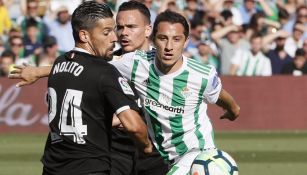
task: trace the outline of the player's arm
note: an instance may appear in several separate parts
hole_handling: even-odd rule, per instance
[[[141,117],[138,113],[139,108],[135,101],[139,98],[132,89],[126,79],[123,78],[120,74],[114,67],[110,65],[110,68],[105,68],[100,80],[101,84],[101,91],[105,98],[113,109],[115,114],[118,118],[121,124],[128,133],[139,143],[141,148],[143,148],[145,153],[150,153],[152,149],[151,143],[148,137],[147,127]]]
[[[211,70],[209,75],[208,80],[207,86],[204,95],[205,95],[205,99],[208,103],[215,104],[216,104],[221,107],[226,111],[221,117],[221,119],[227,118],[228,119],[232,121],[236,119],[239,116],[240,108],[231,95],[225,90],[222,87],[221,81],[214,67],[211,67]]]
[[[14,66],[14,70],[10,72],[9,76],[8,77],[12,79],[19,79],[22,80],[15,85],[18,87],[19,87],[32,84],[41,78],[46,77],[48,76],[52,68],[52,66],[35,67],[27,65],[24,65],[20,66]]]
[[[152,151],[152,145],[148,137],[147,128],[146,124],[143,121],[139,115],[136,111],[129,109],[126,110],[117,114],[118,117],[126,131],[134,138],[135,138],[143,149],[144,151],[144,153],[151,153]]]
[[[221,107],[226,111],[220,118],[223,119],[228,119],[232,121],[236,119],[239,115],[240,111],[240,107],[239,106],[233,98],[226,90],[222,89],[220,93],[219,97],[216,103],[217,105]]]

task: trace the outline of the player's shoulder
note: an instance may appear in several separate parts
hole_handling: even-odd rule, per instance
[[[214,66],[209,64],[206,64],[194,59],[190,58],[185,58],[187,63],[187,68],[195,74],[196,74],[203,77],[203,76],[206,77],[213,73],[215,74],[216,70]]]
[[[133,52],[126,53],[121,56],[124,58],[133,59],[146,61],[150,61],[154,60],[156,51],[154,50],[156,49],[154,49],[147,51],[137,50]]]
[[[89,54],[81,52],[75,52],[75,51],[71,54],[75,54],[74,57],[79,60],[82,65],[85,66],[86,69],[91,70],[88,72],[96,72],[97,75],[107,73],[113,73],[117,71],[117,69],[107,61],[108,60],[104,58],[99,56],[96,56]],[[70,55],[66,55],[66,59],[69,59]]]

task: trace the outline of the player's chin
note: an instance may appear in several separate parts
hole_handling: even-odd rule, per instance
[[[108,61],[111,61],[113,58],[113,51],[112,50],[108,50],[104,53],[106,54],[103,54],[105,59]]]
[[[163,58],[162,61],[163,64],[169,66],[173,65],[174,64],[174,60],[169,58]]]
[[[132,52],[136,50],[136,48],[131,47],[133,46],[126,45],[128,46],[122,46],[123,51],[126,53]]]
[[[109,52],[106,56],[106,59],[107,61],[111,61],[113,58],[113,52],[111,53],[109,55]]]

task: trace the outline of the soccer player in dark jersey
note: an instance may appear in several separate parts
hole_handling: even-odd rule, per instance
[[[149,175],[165,175],[168,170],[168,166],[163,160],[158,151],[154,148],[152,153],[148,155],[145,155],[137,150],[133,142],[130,138],[126,132],[114,127],[112,130],[112,144],[111,149],[112,153],[111,156],[112,164],[111,175],[133,175],[131,174],[142,175],[144,174]],[[139,2],[135,1],[130,1],[122,3],[119,7],[118,12],[116,18],[117,30],[117,34],[121,48],[119,50],[115,51],[113,59],[119,59],[123,54],[137,50],[141,50],[146,51],[153,49],[150,43],[149,37],[151,33],[152,29],[151,30],[150,12],[148,8],[143,4]]]
[[[112,161],[111,175],[131,175],[135,174],[140,175],[144,174],[149,175],[163,175],[167,173],[168,169],[168,165],[164,162],[162,158],[155,148],[150,155],[146,155],[138,151],[132,139],[128,136],[127,132],[119,128],[114,127],[112,130],[111,159]],[[150,41],[149,37],[152,31],[151,27],[150,14],[149,9],[143,4],[139,2],[135,1],[128,1],[120,5],[116,19],[117,27],[117,34],[121,48],[114,53],[114,59],[120,59],[122,54],[134,51],[137,49],[147,51],[154,48],[150,45]]]
[[[77,8],[72,15],[72,24],[75,47],[72,51],[68,52],[56,59],[49,75],[48,83],[49,124],[50,130],[42,159],[44,175],[52,174],[57,175],[101,175],[110,174],[111,165],[110,158],[110,142],[112,122],[112,117],[114,113],[117,115],[124,127],[140,144],[144,152],[150,153],[153,148],[148,138],[145,124],[137,113],[138,107],[135,102],[136,97],[133,91],[127,82],[113,66],[107,63],[108,59],[112,58],[112,51],[117,38],[114,31],[115,25],[112,13],[108,6],[91,1],[86,1]]]

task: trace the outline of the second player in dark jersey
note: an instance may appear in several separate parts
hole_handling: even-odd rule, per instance
[[[146,125],[136,111],[139,110],[134,100],[137,98],[127,82],[113,66],[106,62],[112,57],[112,52],[116,38],[114,31],[115,24],[111,10],[104,4],[100,4],[94,1],[86,1],[79,6],[74,12],[72,16],[72,23],[74,38],[76,42],[76,46],[73,51],[67,53],[56,60],[49,74],[48,83],[49,124],[50,132],[46,144],[42,161],[44,165],[43,170],[43,174],[62,175],[90,175],[94,174],[101,175],[110,174],[111,165],[110,158],[110,154],[112,118],[114,113],[117,115],[125,129],[134,136],[143,148],[145,152],[151,152],[152,147],[147,135]]]

